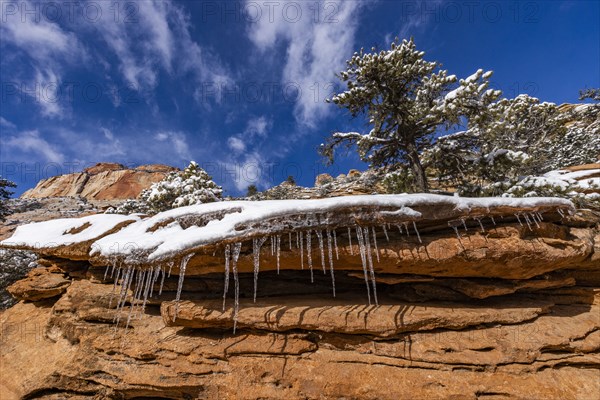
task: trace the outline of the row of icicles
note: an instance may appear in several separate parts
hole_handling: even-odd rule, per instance
[[[152,269],[136,269],[132,264],[124,268],[115,259],[106,269],[103,279],[106,279],[110,269],[110,276],[114,281],[109,307],[110,309],[119,280],[122,280],[118,298],[116,314],[113,321],[117,327],[122,317],[122,311],[127,301],[129,291],[134,281],[135,287],[126,322],[127,328],[133,318],[143,316],[148,297],[152,297],[154,286],[160,277],[158,296],[162,294],[165,277],[170,277],[174,262],[170,261],[165,267],[158,265]],[[336,296],[333,253],[339,261],[339,255],[336,229],[324,231],[318,230],[297,231],[294,241],[291,231],[288,235],[289,248],[291,251],[294,245],[300,250],[300,258],[301,270],[305,269],[304,249],[306,244],[306,263],[310,272],[311,283],[314,282],[312,251],[312,242],[313,232],[318,240],[322,270],[325,275],[328,263],[332,283],[333,298]],[[372,253],[374,252],[379,263],[379,256],[375,227],[366,227],[354,226],[367,292],[368,303],[378,305],[376,281]],[[227,294],[229,290],[230,274],[234,276],[234,334],[236,329],[239,310],[239,283],[237,265],[242,246],[241,242],[225,245],[224,255],[225,259],[225,271],[223,301],[223,311],[225,310]],[[254,283],[254,292],[253,299],[256,303],[261,249],[270,237],[271,255],[276,257],[278,275],[280,267],[281,235],[252,238]],[[181,259],[173,322],[177,317],[179,304],[187,265],[193,254],[188,254]],[[539,222],[543,221],[542,215],[537,212],[514,214],[522,227],[522,216],[531,231],[533,223],[539,228]],[[464,249],[458,227],[462,225],[466,231],[468,230],[465,218],[448,222],[449,226],[455,231],[461,246]],[[409,224],[405,222],[396,226],[400,233],[410,235]],[[350,254],[355,255],[352,243],[352,228],[347,227]],[[389,240],[388,230],[391,224],[385,224],[381,227],[388,242]],[[418,242],[422,243],[416,222],[412,223]],[[481,217],[473,217],[479,224],[482,232],[486,232]],[[327,244],[327,264],[325,254],[325,240]],[[490,216],[492,222],[495,227],[497,222]],[[564,218],[565,214],[559,209],[559,214]]]

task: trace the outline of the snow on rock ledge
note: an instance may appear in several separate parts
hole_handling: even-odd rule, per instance
[[[499,217],[519,215],[552,213],[556,214],[573,213],[574,207],[570,201],[557,198],[464,198],[425,194],[407,195],[378,195],[306,200],[278,200],[255,202],[241,201],[221,202],[184,207],[161,213],[148,219],[140,216],[97,215],[74,219],[61,219],[19,226],[12,237],[0,243],[2,247],[34,250],[42,254],[57,255],[75,250],[75,256],[65,257],[79,259],[92,258],[105,261],[118,259],[128,264],[139,265],[163,262],[212,246],[236,243],[262,237],[306,231],[362,226],[400,225],[410,223],[410,227],[426,228],[433,226],[457,226],[465,218]]]
[[[127,216],[121,215],[98,214],[79,218],[69,218],[57,219],[19,226],[10,238],[0,242],[0,247],[34,251],[49,255],[61,256],[68,253],[70,259],[87,259],[90,248],[95,240],[115,232],[131,223],[140,221],[140,217],[136,215]]]

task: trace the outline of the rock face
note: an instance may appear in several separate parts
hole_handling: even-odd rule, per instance
[[[33,199],[52,197],[74,197],[78,196],[90,200],[108,200],[136,198],[143,189],[147,188],[153,183],[160,181],[170,172],[177,169],[163,165],[147,165],[129,169],[120,164],[112,163],[100,163],[86,169],[82,172],[57,176],[42,180],[34,188],[23,193],[22,198]]]
[[[297,399],[347,398],[352,399],[597,399],[600,395],[600,216],[583,212],[564,219],[548,212],[530,228],[505,211],[505,215],[483,229],[472,219],[458,237],[446,222],[424,226],[419,237],[374,225],[378,246],[372,249],[378,304],[374,302],[373,287],[367,292],[358,249],[340,229],[337,233],[337,254],[325,247],[323,265],[319,246],[312,248],[313,280],[305,257],[302,269],[297,245],[284,234],[279,254],[266,243],[262,251],[256,303],[253,299],[255,286],[251,247],[242,246],[237,281],[232,280],[224,303],[223,248],[200,249],[189,263],[185,281],[179,282],[179,266],[157,275],[138,271],[129,289],[116,276],[128,270],[82,258],[81,249],[45,252],[38,268],[10,289],[22,301],[0,315],[2,330],[0,390],[3,399],[22,398],[99,398],[226,399],[230,398]],[[234,285],[239,287],[240,305],[234,333]],[[335,261],[335,299],[329,268],[329,260]],[[181,302],[173,301],[181,284]],[[127,300],[118,307],[119,292]]]

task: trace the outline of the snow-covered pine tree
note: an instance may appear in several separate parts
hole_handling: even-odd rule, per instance
[[[150,188],[143,190],[140,194],[137,200],[129,199],[117,207],[108,209],[106,213],[126,214],[139,213],[156,213],[179,207],[218,201],[222,200],[222,188],[215,183],[205,170],[200,167],[196,162],[192,161],[183,171],[170,172],[162,181],[152,184]]]
[[[215,183],[205,170],[200,167],[195,161],[191,161],[189,165],[183,171],[173,172],[169,173],[163,180],[154,184],[140,194],[140,200],[146,203],[152,212],[159,212],[174,208],[191,205],[220,201],[222,197],[222,188]]]
[[[534,176],[559,168],[593,162],[598,159],[600,152],[600,104],[568,105],[558,106],[553,103],[541,102],[536,98],[525,95],[520,95],[513,99],[502,99],[489,105],[481,117],[469,119],[467,131],[440,137],[431,150],[425,153],[424,164],[437,175],[439,180],[449,186],[456,187],[463,195],[499,195],[525,176]]]
[[[8,200],[13,193],[7,188],[12,188],[17,187],[15,183],[0,176],[0,221],[4,221],[6,217],[11,214],[11,210],[8,206]]]
[[[431,146],[435,131],[442,126],[449,128],[459,123],[463,117],[481,118],[481,112],[500,95],[499,91],[488,89],[491,72],[478,71],[466,79],[459,81],[458,87],[451,91],[458,79],[451,75],[436,62],[427,61],[423,58],[425,53],[416,49],[413,39],[393,42],[390,50],[377,52],[374,47],[371,53],[365,53],[363,49],[347,61],[347,69],[339,74],[339,78],[347,84],[347,90],[327,100],[349,110],[353,117],[365,114],[372,129],[367,135],[356,132],[344,133],[334,133],[320,149],[321,154],[333,161],[334,150],[339,144],[357,145],[360,157],[374,168],[402,162],[409,166],[418,191],[428,191],[428,182],[421,161],[421,152]]]

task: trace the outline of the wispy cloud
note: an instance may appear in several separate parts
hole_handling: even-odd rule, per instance
[[[186,136],[183,132],[163,131],[154,134],[154,139],[159,142],[159,144],[167,153],[172,152],[181,160],[185,160],[188,161],[192,159],[191,154],[189,150],[190,146],[188,144]],[[171,146],[167,148],[163,146]]]
[[[248,185],[254,184],[260,187],[266,187],[270,185],[269,175],[265,170],[267,163],[263,153],[266,149],[264,144],[269,136],[269,132],[273,125],[273,120],[266,116],[251,117],[246,123],[245,129],[241,132],[228,138],[227,144],[231,152],[226,155],[223,165],[223,170],[233,172],[223,177],[227,180],[231,179],[235,188],[239,191],[244,191]]]
[[[117,58],[119,70],[128,83],[139,90],[153,89],[158,83],[160,70],[170,75],[191,73],[197,77],[210,77],[215,80],[229,80],[228,72],[221,64],[219,60],[192,38],[190,31],[191,27],[188,13],[179,5],[170,1],[147,0],[139,2],[118,2],[123,7],[133,7],[132,11],[136,18],[128,24],[119,19],[103,19],[101,24],[94,27]],[[108,7],[113,7],[112,3],[106,3]]]
[[[6,129],[15,129],[16,127],[16,125],[10,121],[1,116],[0,117],[0,127],[2,127]]]
[[[355,35],[359,20],[359,11],[367,3],[358,1],[324,1],[303,3],[286,1],[290,6],[301,7],[300,18],[290,18],[287,13],[278,12],[270,14],[266,4],[262,12],[263,17],[250,25],[248,31],[249,38],[260,52],[265,53],[284,43],[286,47],[282,78],[285,83],[295,85],[299,90],[295,106],[296,120],[303,125],[314,127],[318,121],[329,114],[331,108],[323,102],[331,92],[336,79],[335,74],[343,68],[345,60],[353,53]],[[317,8],[320,12],[314,13]]]
[[[25,154],[41,156],[45,161],[57,163],[62,163],[65,159],[64,154],[54,145],[50,143],[41,136],[38,130],[22,131],[14,136],[10,136],[5,139],[0,137],[0,142],[4,149],[8,149],[17,154]]]
[[[16,71],[18,78],[12,83],[17,85],[25,96],[30,96],[41,108],[44,116],[59,118],[63,117],[63,106],[57,94],[63,73],[65,64],[72,64],[87,60],[87,54],[81,42],[74,32],[69,31],[59,24],[40,17],[38,4],[27,0],[12,3],[21,12],[8,13],[8,2],[3,5],[2,25],[0,23],[0,46],[12,45],[22,54],[29,58],[32,72],[29,76],[23,76],[25,68],[20,68]],[[23,10],[31,10],[30,15],[26,14]],[[8,79],[5,73],[3,79]]]

